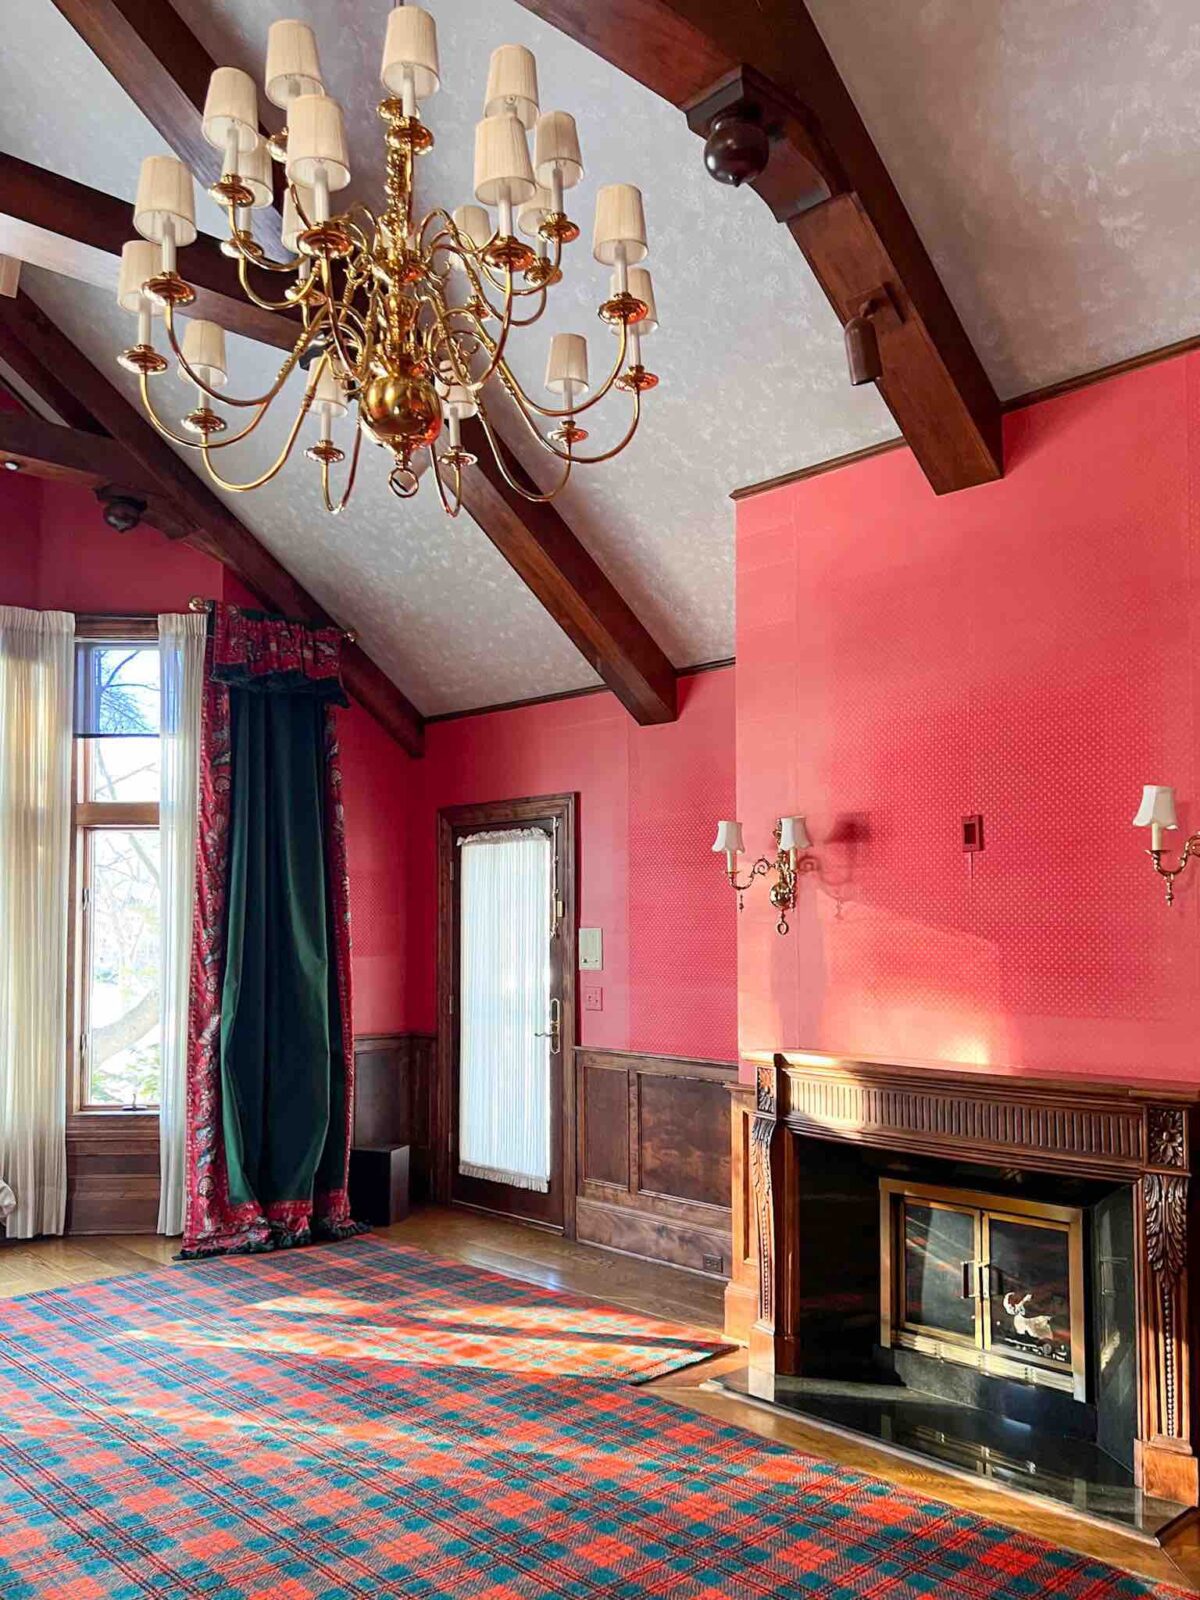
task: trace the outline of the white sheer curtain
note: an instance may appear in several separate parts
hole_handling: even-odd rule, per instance
[[[462,1174],[547,1192],[550,1174],[550,1057],[547,1037],[550,989],[549,946],[553,850],[548,836],[534,829],[466,835],[461,843],[459,1170]]]
[[[62,1232],[66,1200],[65,1116],[66,1105],[68,921],[69,917],[74,616],[66,612],[39,612],[0,605],[0,1180],[14,1191],[17,1205],[6,1221],[10,1239]]]
[[[160,993],[162,998],[160,1120],[160,1199],[158,1231],[170,1235],[181,1234],[184,1225],[186,1097],[189,994],[198,825],[200,724],[207,616],[195,613],[165,613],[158,618],[161,665],[161,726],[160,859],[161,904]]]

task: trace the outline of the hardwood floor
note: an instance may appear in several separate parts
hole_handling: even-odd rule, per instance
[[[651,1386],[661,1398],[821,1458],[860,1470],[1151,1578],[1174,1583],[1200,1595],[1200,1531],[1193,1525],[1163,1550],[1079,1520],[886,1453],[864,1442],[849,1440],[700,1387],[721,1367],[737,1365],[743,1358],[741,1351],[655,1381]],[[587,1295],[636,1310],[717,1330],[722,1326],[722,1283],[705,1277],[563,1240],[558,1236],[466,1211],[427,1207],[379,1234],[503,1274]],[[154,1236],[96,1236],[0,1245],[0,1298],[78,1284],[169,1264],[177,1243]]]

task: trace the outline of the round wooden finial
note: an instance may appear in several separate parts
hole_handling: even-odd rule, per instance
[[[762,125],[742,112],[727,112],[713,119],[704,148],[705,165],[710,174],[718,181],[736,187],[759,176],[766,168],[770,152],[768,135]]]

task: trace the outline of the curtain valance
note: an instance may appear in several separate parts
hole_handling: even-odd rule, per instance
[[[340,680],[343,633],[335,627],[314,627],[304,623],[217,603],[212,610],[212,679],[256,693],[302,693],[327,702],[342,705],[349,704]]]

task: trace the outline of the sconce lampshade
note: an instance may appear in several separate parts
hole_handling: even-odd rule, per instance
[[[187,322],[182,343],[182,354],[192,372],[212,388],[222,388],[228,380],[228,373],[224,330],[214,322],[198,319]],[[187,380],[188,373],[180,373]]]
[[[474,178],[476,199],[484,205],[498,205],[504,198],[516,205],[529,198],[535,187],[524,126],[514,114],[487,116],[476,125]]]
[[[641,267],[635,267],[628,270],[628,292],[647,306],[647,316],[641,321],[630,325],[630,332],[635,332],[643,338],[653,333],[659,326],[653,283],[649,270]],[[611,293],[615,296],[619,291],[619,275],[614,272],[611,281]],[[618,322],[609,325],[614,334],[620,334],[622,324]]]
[[[1178,827],[1174,788],[1170,786],[1144,785],[1141,802],[1133,821],[1134,826],[1157,826],[1161,828],[1174,829]]]
[[[535,174],[539,183],[549,189],[556,167],[560,175],[563,188],[568,189],[576,185],[584,175],[577,130],[574,118],[568,112],[552,111],[538,117],[535,134]]]
[[[290,182],[315,186],[319,169],[324,168],[330,191],[340,190],[349,184],[351,175],[341,106],[332,98],[318,94],[297,97],[289,106],[286,172]]]
[[[135,315],[144,308],[150,309],[153,315],[164,315],[165,305],[142,294],[142,285],[159,272],[160,253],[158,247],[151,241],[139,239],[123,245],[120,263],[117,302],[122,309]]]
[[[283,109],[302,95],[318,95],[325,92],[315,37],[312,29],[305,23],[294,20],[278,20],[269,26],[265,76],[265,90],[268,100]]]
[[[307,186],[289,184],[284,197],[281,231],[281,239],[285,249],[292,254],[297,254],[299,233],[312,225],[315,219],[315,198],[313,190]]]
[[[782,851],[792,850],[803,851],[811,848],[811,841],[807,830],[805,816],[781,817],[779,846]]]
[[[411,73],[415,98],[420,102],[439,90],[440,72],[435,20],[428,12],[416,6],[399,4],[389,13],[381,73],[381,82],[394,95],[402,95],[406,71]]]
[[[645,258],[648,252],[643,202],[640,190],[633,185],[615,184],[601,187],[597,194],[595,211],[593,253],[595,259],[605,265],[616,264],[619,246],[624,246],[626,262],[631,265]]]
[[[145,239],[162,242],[168,219],[173,220],[176,243],[180,246],[190,245],[196,237],[193,182],[191,171],[174,157],[152,156],[144,159],[141,166],[133,219],[136,231]]]
[[[484,111],[485,119],[507,114],[517,117],[526,131],[533,127],[538,117],[538,88],[536,62],[532,52],[520,45],[503,45],[493,51],[490,60]]]
[[[488,213],[483,206],[472,204],[460,206],[453,211],[452,218],[461,237],[478,250],[487,244],[494,230]]]
[[[735,854],[742,853],[745,848],[742,826],[738,820],[722,820],[718,822],[716,837],[712,847],[713,853],[728,853]]]
[[[552,338],[545,379],[546,388],[554,393],[565,394],[567,383],[572,383],[576,394],[588,390],[588,361],[586,340],[584,336],[572,333],[557,333]]]

